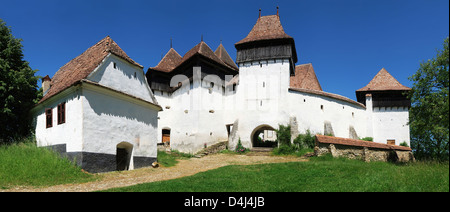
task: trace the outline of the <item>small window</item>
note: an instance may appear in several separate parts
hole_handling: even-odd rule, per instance
[[[324,106],[322,105],[320,107],[322,111],[324,108]]]
[[[263,89],[265,86],[265,82],[263,82]]]
[[[211,82],[210,84],[210,88],[213,88],[214,86],[214,82]]]
[[[59,103],[57,108],[58,116],[58,125],[61,124],[65,123],[65,102],[64,102],[60,104]]]
[[[387,144],[390,145],[395,145],[395,139],[387,139]]]
[[[113,64],[114,69],[118,68],[117,67],[117,65],[114,61]]]
[[[138,77],[137,76],[135,71],[134,74],[134,78]]]
[[[52,110],[53,109],[49,108],[45,110],[46,118],[46,128],[51,128],[52,126]]]

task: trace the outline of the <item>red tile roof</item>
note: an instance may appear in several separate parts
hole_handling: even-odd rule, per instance
[[[314,69],[311,63],[307,64],[305,64],[299,65],[295,67],[295,75],[290,77],[290,87],[293,88],[300,88],[314,90],[322,91],[321,85],[320,84],[314,71]]]
[[[164,72],[169,72],[171,71],[181,62],[182,58],[172,47],[158,64],[157,66],[152,68],[152,69]]]
[[[247,37],[236,43],[235,45],[257,41],[277,39],[293,39],[293,38],[285,33],[280,21],[280,17],[277,15],[271,15],[267,16],[263,16],[259,18],[258,19],[256,23],[250,32],[247,36]]]
[[[411,148],[402,146],[384,144],[375,142],[359,140],[355,139],[344,138],[336,137],[321,135],[316,135],[316,142],[320,143],[329,144],[334,144],[350,146],[366,147],[370,148],[387,149],[398,150],[407,151],[411,151]]]
[[[396,80],[385,68],[382,68],[372,80],[366,86],[362,88],[357,90],[357,92],[362,91],[378,91],[397,90],[410,90],[412,89],[408,87],[403,85]]]
[[[235,71],[238,71],[238,68],[234,62],[228,54],[224,48],[219,46],[215,53],[203,40],[201,42],[188,51],[180,60],[178,53],[177,53],[173,49],[172,54],[170,50],[157,66],[149,69],[149,71],[152,70],[167,72],[170,72],[180,66],[185,62],[196,55],[200,55],[209,59],[219,64]]]
[[[81,80],[86,78],[89,74],[99,66],[105,57],[111,53],[119,57],[140,68],[144,67],[137,63],[133,60],[108,36],[92,46],[80,55],[70,61],[59,69],[52,78],[50,88],[44,97],[40,100],[38,104],[42,103],[51,97],[55,95],[77,83]]]
[[[238,66],[236,64],[225,49],[223,45],[221,43],[218,48],[214,52],[216,56],[217,56],[226,64],[237,70],[238,70]]]

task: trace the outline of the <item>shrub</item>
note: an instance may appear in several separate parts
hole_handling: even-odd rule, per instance
[[[409,147],[406,141],[404,141],[399,144],[401,146]]]
[[[307,130],[305,134],[300,134],[294,139],[293,143],[300,149],[306,148],[311,149],[313,149],[315,145],[315,136],[309,131],[311,130]]]
[[[359,140],[369,141],[373,141],[373,137],[365,137]]]
[[[291,135],[290,130],[291,132],[290,126],[279,125],[279,129],[277,130],[275,130],[277,135],[277,141],[280,146],[287,145],[285,146],[289,146],[291,145],[290,138],[291,140]]]
[[[239,137],[238,143],[236,147],[235,152],[240,153],[244,153],[248,150],[242,145],[240,138]]]

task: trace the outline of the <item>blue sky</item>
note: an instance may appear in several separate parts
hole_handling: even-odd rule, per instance
[[[172,0],[156,1],[116,0],[105,1],[93,0],[59,1],[53,0],[31,1],[1,1],[0,16],[12,30],[14,37],[23,39],[25,60],[29,61],[32,68],[39,70],[38,75],[52,77],[59,68],[108,35],[134,60],[144,66],[144,71],[156,65],[170,47],[170,38],[173,38],[173,48],[182,55],[201,41],[202,34],[206,43],[215,51],[221,40],[231,57],[235,60],[237,54],[233,44],[246,37],[256,22],[260,7],[263,15],[276,15],[276,6],[280,6],[280,15],[282,24],[286,33],[294,38],[299,59],[297,64],[312,63],[323,90],[355,99],[355,91],[368,83],[383,66],[402,84],[411,87],[412,83],[407,78],[417,71],[421,62],[435,57],[437,49],[441,49],[443,41],[449,34],[449,0],[443,0],[332,0],[286,1],[239,0],[221,1],[212,0],[202,1],[176,1]]]

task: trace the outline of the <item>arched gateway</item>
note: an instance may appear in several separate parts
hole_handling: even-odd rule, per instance
[[[275,128],[269,125],[265,124],[261,125],[260,125],[253,130],[251,134],[251,137],[252,147],[275,147],[277,146],[276,137],[276,133]]]

